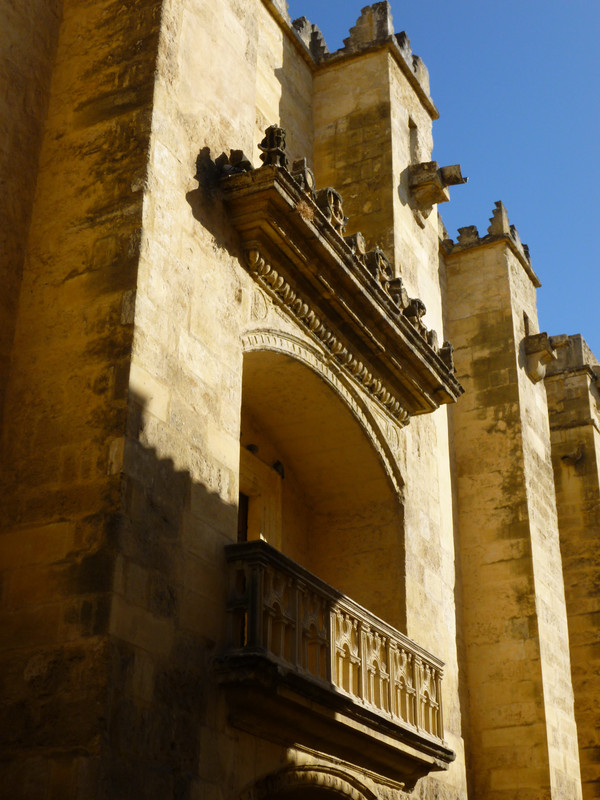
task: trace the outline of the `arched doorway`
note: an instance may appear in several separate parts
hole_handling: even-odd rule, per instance
[[[268,349],[254,349],[244,355],[241,428],[239,539],[263,538],[286,555],[396,627],[405,628],[404,559],[404,536],[401,498],[377,448],[372,429],[367,431],[344,397],[327,377],[299,356]]]
[[[355,777],[337,768],[306,765],[301,767],[292,767],[269,775],[261,779],[248,790],[243,793],[239,800],[344,800],[375,800],[375,795]]]

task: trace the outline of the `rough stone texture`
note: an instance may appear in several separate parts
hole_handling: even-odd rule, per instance
[[[24,264],[10,379],[7,383],[2,447],[3,485],[3,531],[0,535],[2,574],[2,725],[7,752],[14,765],[1,791],[20,797],[92,796],[99,768],[108,717],[107,694],[112,648],[107,638],[119,527],[121,444],[125,429],[127,390],[144,181],[148,151],[150,113],[158,27],[156,2],[134,2],[124,15],[122,3],[108,2],[64,3]],[[40,80],[40,105],[56,18],[41,12],[35,22],[41,26],[31,48],[43,40],[30,80]],[[30,129],[26,155],[35,164],[34,132]],[[26,231],[20,225],[17,230],[22,248]]]
[[[10,246],[10,300],[2,317],[3,359],[15,334],[4,414],[0,621],[0,726],[7,761],[0,796],[230,800],[284,796],[284,789],[369,800],[499,798],[575,800],[579,795],[565,616],[544,383],[527,377],[524,339],[536,331],[534,279],[526,250],[498,204],[487,237],[463,228],[457,244],[445,241],[440,262],[437,209],[418,207],[409,183],[409,167],[431,161],[434,109],[425,70],[404,35],[394,35],[388,2],[365,8],[342,51],[329,55],[317,29],[305,20],[291,29],[285,0],[134,0],[65,0],[60,25],[53,4],[16,11],[9,3],[10,75],[27,84],[37,100],[16,112],[14,123],[27,139],[9,186],[16,220]],[[333,755],[326,740],[312,748],[276,735],[258,720],[242,726],[216,683],[215,664],[227,639],[225,545],[237,541],[239,491],[249,496],[248,536],[260,536],[444,660],[444,737],[457,758],[447,771],[430,774],[408,793],[396,781]],[[338,363],[330,350],[254,281],[219,188],[224,163],[259,166],[264,129],[274,123],[286,129],[289,163],[305,156],[320,189],[331,185],[342,194],[349,234],[362,231],[369,247],[382,246],[409,294],[425,301],[427,327],[455,343],[460,376],[470,390],[452,417],[442,408],[401,425]],[[576,490],[570,483],[564,512],[583,543],[594,524],[592,471],[587,473],[585,519],[574,509]],[[560,372],[555,408],[566,409],[576,374]],[[311,293],[336,305],[315,263]],[[583,728],[584,763],[593,764],[592,716]],[[592,647],[576,628],[589,622],[574,612],[570,645]],[[577,549],[568,565],[574,583],[583,578]],[[274,258],[284,261],[299,249],[285,240]],[[595,576],[591,566],[584,578],[591,610]],[[362,336],[361,319],[339,335]],[[20,262],[25,265],[16,314]],[[586,471],[594,452],[585,440]],[[317,213],[308,202],[297,213]]]
[[[40,147],[47,107],[62,4],[62,0],[36,0],[27,3],[7,2],[2,4],[3,33],[0,40],[0,180],[0,282],[3,288],[0,304],[0,413],[3,406],[16,320],[16,314],[31,211],[35,189]]]
[[[598,588],[600,561],[595,543],[600,525],[600,507],[598,500],[600,489],[600,396],[598,392],[598,362],[580,336],[551,337],[551,342],[556,345],[556,361],[547,366],[546,386],[550,418],[552,453],[568,618],[573,685],[581,764],[583,797],[590,800],[600,795],[600,764],[598,735],[600,718],[597,702],[600,670],[597,649],[600,607]]]
[[[518,795],[529,798],[580,796],[579,768],[569,671],[569,655],[553,482],[550,465],[547,406],[543,383],[534,384],[524,370],[524,338],[537,324],[534,285],[520,260],[514,255],[509,239],[485,243],[477,240],[447,258],[448,304],[448,330],[455,347],[456,372],[468,391],[464,401],[453,410],[458,513],[467,664],[470,700],[470,778],[475,797],[499,798]]]

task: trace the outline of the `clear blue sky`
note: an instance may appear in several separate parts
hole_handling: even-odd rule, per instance
[[[502,200],[523,241],[530,246],[533,267],[543,283],[538,293],[539,328],[551,334],[581,333],[600,360],[600,291],[598,234],[600,223],[600,0],[411,0],[391,0],[395,32],[407,31],[414,53],[422,57],[429,70],[432,97],[441,114],[434,124],[434,158],[442,165],[460,163],[470,183],[451,188],[451,202],[440,207],[449,235],[456,239],[456,228],[475,224],[484,235],[495,200]],[[304,16],[321,27],[330,50],[338,49],[366,3],[362,0],[288,0],[291,18]]]

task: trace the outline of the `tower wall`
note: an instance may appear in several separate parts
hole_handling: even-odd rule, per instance
[[[12,230],[26,251],[5,406],[2,451],[3,500],[0,545],[3,574],[2,611],[3,751],[9,755],[1,790],[17,797],[97,796],[102,782],[101,763],[110,725],[108,697],[113,664],[108,631],[120,512],[121,468],[142,210],[142,194],[146,174],[159,12],[156,2],[64,3],[53,71],[51,65],[47,18],[57,11],[51,4],[39,16],[42,27],[30,40],[32,50],[26,58],[42,106],[45,86],[50,88],[29,236],[21,225]],[[12,163],[19,181],[31,180],[30,169],[20,172],[22,158],[35,163],[32,131]],[[8,38],[20,32],[9,16]]]
[[[4,4],[2,9],[3,33],[0,43],[0,79],[3,89],[0,101],[0,184],[3,188],[0,199],[0,282],[3,288],[0,304],[0,414],[3,406],[15,329],[20,286],[37,177],[38,162],[46,115],[63,1],[38,0],[33,2]]]
[[[600,691],[598,658],[595,646],[598,635],[598,618],[600,607],[597,590],[600,566],[596,544],[600,521],[600,507],[598,503],[600,488],[600,452],[598,374],[597,363],[581,336],[554,337],[557,359],[548,365],[545,380],[550,417],[552,452],[568,620],[573,686],[581,765],[583,795],[584,799],[597,797],[599,780],[598,735],[600,724],[597,699]]]
[[[470,709],[470,771],[474,796],[497,798],[519,795],[528,798],[580,796],[579,769],[569,672],[569,655],[553,480],[550,466],[547,406],[543,382],[532,382],[526,371],[525,339],[537,324],[534,278],[523,252],[511,245],[508,228],[504,239],[490,235],[488,244],[479,240],[460,246],[463,231],[458,247],[447,259],[447,285],[448,333],[454,344],[457,372],[467,391],[464,400],[453,409],[458,515]]]

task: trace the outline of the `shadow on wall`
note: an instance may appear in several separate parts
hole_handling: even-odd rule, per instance
[[[216,736],[200,736],[208,719],[216,720],[216,697],[209,665],[225,632],[226,587],[223,545],[236,538],[237,508],[193,480],[187,471],[177,470],[170,458],[158,458],[154,449],[142,445],[144,404],[138,397],[130,401],[128,439],[123,472],[123,515],[118,535],[111,631],[108,716],[106,722],[107,751],[100,783],[102,797],[152,800],[187,797],[215,772]],[[204,749],[201,740],[210,742]]]
[[[198,182],[198,188],[186,193],[186,199],[191,209],[195,220],[213,236],[217,246],[225,250],[231,257],[241,259],[243,254],[240,245],[238,235],[229,223],[228,218],[219,187],[219,183],[222,172],[222,165],[228,163],[230,157],[223,152],[217,159],[211,158],[210,147],[206,146],[200,152],[196,161],[196,172],[195,177]]]

